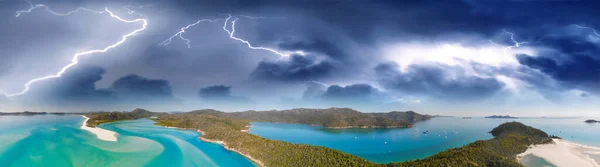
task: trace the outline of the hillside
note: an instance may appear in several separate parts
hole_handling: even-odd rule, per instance
[[[432,117],[433,116],[420,114],[413,111],[408,111],[404,112],[398,111],[391,111],[393,112],[383,113],[368,113],[370,114],[377,117],[382,117],[389,118],[393,120],[400,121],[416,122],[421,121],[428,120],[432,118]]]
[[[356,156],[328,148],[266,139],[259,136],[241,132],[249,122],[245,120],[238,119],[228,116],[224,113],[205,110],[195,112],[165,115],[161,116],[156,120],[158,125],[168,126],[199,130],[203,132],[201,139],[208,141],[223,141],[226,148],[251,157],[264,166],[289,167],[297,166],[318,167],[375,166],[379,167],[390,166],[398,167],[411,166],[491,166],[519,167],[523,166],[515,160],[517,154],[525,151],[529,145],[552,142],[549,136],[543,131],[515,122],[505,123],[495,128],[490,132],[494,135],[494,139],[478,141],[460,148],[450,149],[421,160],[384,164],[376,164]],[[253,116],[263,119],[268,119],[260,112],[254,111],[250,112],[236,113],[248,117]],[[283,116],[294,115],[287,112],[297,112],[301,113],[310,111],[289,110],[282,112],[274,112]],[[348,110],[343,110],[347,112],[355,113]],[[269,120],[279,120],[274,118]]]
[[[83,114],[89,118],[91,118],[87,121],[87,125],[93,127],[98,125],[102,123],[119,121],[124,120],[133,120],[141,118],[148,118],[152,116],[157,116],[167,114],[165,113],[157,113],[148,111],[148,110],[138,108],[130,112],[100,112]]]
[[[360,128],[377,127],[412,127],[412,122],[431,119],[431,117],[426,115],[422,115],[411,111],[407,112],[398,112],[396,111],[388,113],[364,113],[348,108],[309,109],[303,108],[297,108],[299,109],[263,111],[251,111],[228,113],[226,114],[233,118],[249,120],[255,122],[274,122],[291,123],[317,125],[332,128],[343,128],[356,127]]]

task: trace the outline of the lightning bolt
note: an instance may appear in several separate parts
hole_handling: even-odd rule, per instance
[[[232,15],[228,14],[228,17],[227,17],[223,26],[223,30],[224,30],[228,33],[230,38],[243,43],[247,45],[248,48],[256,50],[263,50],[268,51],[283,57],[287,57],[291,54],[285,54],[274,49],[263,47],[258,47],[252,46],[252,44],[250,42],[234,36],[235,30],[236,21],[240,19],[237,17],[233,17]],[[234,18],[231,22],[231,31],[227,29],[227,24],[231,18]],[[253,17],[245,16],[243,16],[249,18],[253,18]],[[254,18],[258,18],[256,17],[254,17]]]
[[[317,81],[313,80],[309,80],[311,81],[305,81],[308,83],[313,83],[327,87],[329,87],[329,85],[322,82]]]
[[[523,44],[527,44],[529,42],[519,42],[516,40],[515,39],[515,34],[506,30],[501,30],[504,32],[501,34],[506,34],[510,35],[510,38],[514,45],[506,46],[501,45],[496,43],[492,40],[486,40],[489,42],[494,45],[502,47],[504,47],[503,51],[505,54],[507,50],[510,49],[514,48],[519,47]]]
[[[59,13],[52,10],[47,6],[43,4],[34,4],[28,0],[23,0],[26,1],[30,6],[30,8],[26,10],[21,10],[16,12],[16,17],[18,17],[22,14],[25,13],[29,13],[36,9],[41,8],[43,8],[48,12],[55,15],[61,16],[65,16],[81,11],[85,11],[94,13],[99,14],[101,14],[105,11],[97,11],[85,8],[80,7],[75,10],[70,11],[66,13]]]
[[[525,44],[528,42],[520,42],[516,41],[514,37],[515,35],[515,34],[506,30],[503,30],[503,32],[510,35],[510,38],[514,44],[514,45],[506,47],[504,50],[506,51],[507,49],[511,49],[515,47],[519,47],[523,44]]]
[[[262,50],[271,52],[282,57],[287,57],[293,54],[305,55],[306,53],[302,51],[286,52],[286,53],[270,48],[254,46],[248,41],[242,39],[235,36],[235,27],[236,23],[239,19],[239,17],[235,17],[229,14],[225,20],[222,29],[228,34],[231,39],[244,43],[249,48],[255,50]],[[182,36],[186,31],[186,30],[202,22],[215,22],[221,19],[208,20],[210,19],[203,19],[196,22],[183,27],[176,33],[159,44],[165,46],[169,45],[175,37],[179,37],[181,40],[185,41],[188,48],[191,48],[190,44],[191,40]],[[269,19],[266,17],[259,17],[243,15],[240,15],[240,17],[251,19]],[[228,24],[231,23],[231,30],[228,29]]]
[[[185,33],[187,29],[196,25],[202,22],[215,22],[219,20],[220,19],[212,19],[214,20],[206,19],[201,19],[203,20],[198,20],[197,22],[190,24],[180,29],[180,31],[179,31],[164,41],[159,44],[160,45],[167,46],[171,43],[173,38],[178,37],[186,42],[187,47],[190,48],[191,48],[191,44],[190,46],[191,40],[187,39],[188,38],[183,37],[183,33]]]
[[[573,26],[583,29],[591,29],[593,34],[596,36],[600,37],[600,35],[594,28],[583,26],[576,24],[572,24]]]
[[[17,17],[24,13],[28,13],[35,9],[40,8],[44,8],[51,13],[55,15],[63,16],[72,14],[81,10],[87,11],[100,14],[106,12],[112,17],[122,22],[129,23],[142,23],[142,27],[122,36],[121,40],[117,42],[102,49],[91,50],[74,54],[73,58],[69,64],[65,66],[58,72],[56,74],[42,77],[33,79],[29,81],[24,85],[25,89],[17,93],[11,94],[4,94],[8,97],[11,97],[25,94],[30,90],[30,86],[34,83],[45,80],[53,78],[58,78],[70,68],[78,64],[79,57],[93,54],[98,53],[103,53],[108,51],[120,45],[126,41],[129,37],[134,36],[140,32],[146,29],[148,23],[146,19],[126,20],[116,15],[106,8],[105,10],[100,12],[87,9],[83,8],[77,8],[76,10],[65,13],[58,13],[51,10],[46,6],[42,4],[33,5],[31,2],[27,1],[31,7],[27,10],[17,11]]]
[[[155,5],[142,5],[136,4],[138,5],[127,5],[122,8],[128,11],[126,12],[129,14],[136,15],[142,17],[147,18],[146,16],[140,13],[135,11],[136,10],[130,9],[133,8],[140,9],[148,7],[152,7]]]

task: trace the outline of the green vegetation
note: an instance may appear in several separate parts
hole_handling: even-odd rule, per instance
[[[108,112],[89,114],[90,120],[97,125],[98,123],[160,116],[155,120],[157,125],[199,130],[203,132],[202,138],[206,140],[221,141],[226,143],[225,147],[260,161],[262,165],[272,167],[312,167],[343,167],[350,166],[379,167],[460,166],[489,166],[518,167],[523,166],[516,161],[516,155],[525,151],[529,145],[551,143],[551,136],[540,130],[515,122],[505,123],[495,128],[490,132],[495,138],[475,142],[460,148],[456,148],[444,151],[427,158],[413,161],[384,164],[376,164],[362,158],[336,150],[324,147],[290,143],[281,141],[267,139],[243,132],[247,127],[250,121],[260,121],[317,124],[328,126],[349,126],[390,125],[380,123],[389,120],[401,122],[414,121],[429,118],[425,116],[409,112],[405,113],[399,112],[368,114],[349,109],[332,108],[323,110],[307,109],[298,109],[279,111],[250,111],[234,113],[226,113],[214,110],[198,110],[186,113],[172,114],[154,113],[141,109],[137,109],[131,112]],[[323,114],[318,111],[325,111]]]
[[[229,113],[225,114],[233,118],[249,120],[255,122],[271,122],[294,123],[301,124],[318,125],[331,128],[365,128],[380,127],[384,128],[403,127],[410,127],[413,125],[411,122],[426,120],[430,119],[431,116],[419,114],[411,111],[405,112],[400,112],[396,111],[387,113],[364,113],[348,108],[309,109],[299,108],[300,109],[295,109],[276,111],[250,111]],[[215,115],[214,111],[205,111],[202,113],[211,113]]]
[[[197,129],[204,132],[203,139],[224,141],[228,147],[259,160],[266,166],[286,167],[301,166],[331,167],[340,166],[378,166],[382,167],[386,166],[393,167],[417,166],[522,166],[516,160],[516,155],[526,150],[529,145],[552,142],[549,136],[543,131],[515,122],[505,123],[490,131],[496,138],[488,140],[476,142],[460,148],[451,149],[421,160],[386,164],[375,164],[359,157],[324,147],[297,144],[267,139],[247,133],[241,132],[250,121],[235,118],[240,115],[233,116],[212,110],[198,110],[191,113],[163,115],[156,120],[158,125],[163,125],[191,129]],[[267,119],[263,114],[256,118]],[[244,113],[243,114],[253,115],[256,113]],[[281,119],[276,117],[270,121]]]
[[[224,141],[227,146],[261,161],[265,166],[276,167],[300,166],[304,167],[315,166],[333,167],[331,166],[356,166],[375,165],[367,160],[335,150],[327,148],[300,144],[294,144],[286,142],[266,139],[252,134],[241,132],[249,122],[244,120],[240,120],[208,114],[200,114],[196,113],[175,114],[161,116],[157,119],[158,125],[163,125],[200,130],[204,132],[203,138],[213,140]]]
[[[418,160],[401,163],[394,163],[389,166],[493,166],[514,167],[523,166],[516,161],[516,155],[525,151],[529,145],[536,144],[544,144],[552,142],[550,136],[541,130],[524,125],[518,122],[508,122],[510,123],[505,123],[495,128],[490,132],[496,138],[492,139],[475,142],[463,147],[444,151],[422,160]]]
[[[141,109],[138,108],[130,112],[103,112],[89,113],[84,115],[91,119],[87,120],[87,125],[91,127],[94,127],[100,124],[105,123],[118,121],[125,120],[133,120],[141,118],[148,118],[152,116],[157,116],[167,114],[165,113],[157,113],[151,112],[147,110]]]

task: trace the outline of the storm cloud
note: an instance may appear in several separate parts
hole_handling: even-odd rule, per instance
[[[399,66],[393,63],[381,64],[375,68],[379,81],[385,88],[398,91],[402,93],[436,97],[446,100],[479,100],[493,95],[502,89],[504,85],[502,82],[494,78],[485,78],[469,75],[462,69],[437,64],[423,65],[412,65],[407,68],[405,72],[400,71]]]
[[[594,28],[599,27],[600,3],[589,1],[484,1],[469,0],[447,1],[315,1],[276,0],[170,1],[150,0],[137,3],[153,6],[134,10],[149,20],[148,29],[105,53],[97,53],[82,57],[76,65],[59,78],[50,79],[33,84],[30,92],[21,97],[13,97],[18,101],[37,101],[58,106],[73,103],[101,103],[109,109],[113,105],[131,104],[141,108],[149,102],[166,102],[210,107],[210,101],[240,102],[251,99],[264,109],[299,107],[319,102],[321,107],[361,104],[378,105],[396,100],[418,101],[429,98],[441,101],[466,102],[490,99],[497,105],[515,98],[537,98],[541,93],[544,98],[531,105],[547,104],[544,100],[563,97],[565,93],[584,94],[589,101],[594,101],[600,91],[600,39]],[[0,35],[6,40],[0,41],[0,89],[10,93],[22,91],[24,83],[34,78],[54,74],[70,61],[75,53],[92,49],[103,48],[118,41],[122,35],[142,25],[135,23],[122,23],[108,16],[82,12],[67,17],[50,15],[45,10],[34,10],[17,18],[14,11],[26,9],[29,5],[23,1],[0,1]],[[35,1],[62,12],[82,6],[93,9],[109,8],[116,14],[127,19],[134,19],[140,16],[129,13],[121,7],[132,1],[96,1],[84,0],[75,2],[55,2]],[[235,36],[254,46],[273,49],[291,56],[280,56],[269,51],[249,48],[247,44],[231,38],[223,28],[232,29],[231,21],[225,24],[226,13],[237,18]],[[159,45],[186,25],[207,18],[220,20],[213,22],[204,22],[185,30],[184,34],[176,36],[169,45]],[[295,99],[296,105],[277,105],[281,99]],[[238,106],[235,110],[258,109],[251,106]],[[558,104],[572,104],[564,101],[549,100]],[[444,104],[427,104],[444,109]],[[387,106],[383,110],[394,109],[399,106]]]

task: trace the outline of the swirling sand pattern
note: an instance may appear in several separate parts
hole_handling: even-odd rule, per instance
[[[101,140],[94,134],[80,128],[83,118],[79,116],[62,116],[46,115],[44,116],[16,116],[0,117],[0,157],[0,166],[4,167],[37,166],[72,166],[84,166],[88,167],[101,166],[186,166],[254,166],[250,161],[234,153],[225,150],[218,145],[201,141],[197,138],[200,134],[193,131],[180,130],[154,126],[152,120],[140,120],[119,122],[101,125],[100,127],[118,133],[118,142]]]

